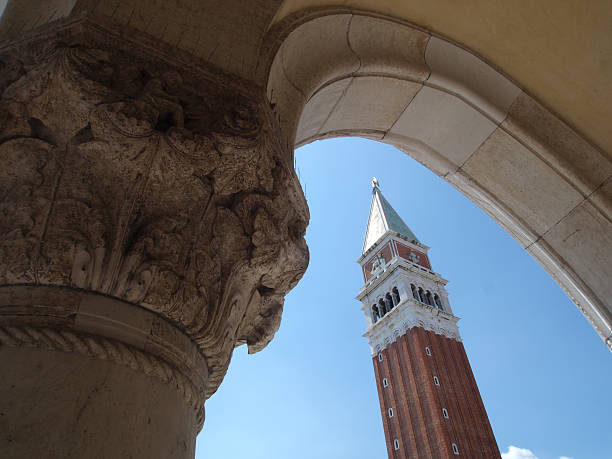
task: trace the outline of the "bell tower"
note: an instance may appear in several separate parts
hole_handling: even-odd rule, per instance
[[[370,343],[389,459],[420,458],[501,458],[500,453],[461,340],[457,324],[460,319],[453,314],[445,287],[448,282],[432,269],[428,255],[428,247],[421,243],[381,193],[377,180],[373,179],[373,195],[362,254],[358,261],[362,268],[365,283],[356,298],[361,302],[366,321],[366,336]]]

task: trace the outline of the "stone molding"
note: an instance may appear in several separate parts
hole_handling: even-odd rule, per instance
[[[456,324],[459,319],[451,314],[446,313],[435,308],[410,299],[405,299],[368,329],[364,336],[368,338],[372,355],[376,355],[412,328],[419,327],[454,340],[461,343],[461,338]]]
[[[192,338],[206,358],[210,372],[207,397],[216,390],[226,371],[234,347],[245,342],[252,353],[260,350],[271,340],[279,325],[285,294],[299,281],[308,264],[308,252],[304,239],[309,214],[301,189],[290,162],[289,146],[281,144],[279,130],[263,93],[237,79],[202,67],[186,69],[174,66],[171,58],[150,47],[138,47],[116,34],[82,23],[5,47],[0,53],[0,216],[0,285],[48,285],[87,290],[120,299],[158,313]]]
[[[608,345],[612,342],[612,307],[610,303],[610,254],[612,249],[610,191],[612,168],[611,156],[576,131],[561,118],[488,62],[459,44],[408,23],[350,8],[323,8],[297,12],[276,23],[270,30],[262,50],[262,71],[267,78],[268,96],[281,120],[284,134],[298,146],[319,139],[340,136],[362,136],[394,145],[445,179],[482,208],[510,234],[558,281]]]
[[[176,368],[167,362],[151,354],[146,353],[118,341],[98,336],[66,330],[51,328],[41,328],[29,326],[0,326],[0,346],[25,347],[41,348],[54,351],[75,352],[85,356],[96,358],[122,365],[156,378],[176,389],[196,412],[198,431],[201,430],[204,420],[204,410],[202,394],[196,389],[190,379]]]
[[[204,405],[208,375],[206,360],[192,340],[165,320],[143,308],[108,297],[71,289],[45,286],[0,286],[0,346],[23,347],[32,347],[64,352],[73,352],[122,365],[156,378],[178,391],[195,412],[199,431],[204,419]]]
[[[371,294],[382,284],[393,275],[396,270],[404,271],[414,276],[415,281],[420,282],[421,286],[424,286],[423,279],[428,284],[437,288],[442,288],[449,282],[438,274],[434,272],[396,256],[389,261],[382,272],[373,277],[362,286],[356,299],[360,301],[367,296]]]

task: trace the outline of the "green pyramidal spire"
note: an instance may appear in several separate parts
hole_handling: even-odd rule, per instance
[[[411,241],[419,242],[419,240],[388,202],[382,194],[378,186],[378,182],[375,177],[372,181],[373,190],[372,193],[372,200],[366,233],[363,249],[363,254],[378,241],[385,233],[389,231],[398,233]]]

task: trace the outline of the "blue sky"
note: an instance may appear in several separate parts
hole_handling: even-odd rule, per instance
[[[310,266],[301,283],[287,296],[281,329],[266,350],[249,356],[245,347],[237,348],[227,375],[218,392],[207,401],[205,426],[198,438],[197,459],[382,459],[387,457],[375,383],[360,305],[354,298],[363,282],[356,262],[362,246],[371,198],[371,176],[378,177],[382,192],[419,239],[429,247],[433,268],[449,281],[450,302],[459,321],[461,334],[501,451],[507,459],[602,459],[610,457],[609,417],[612,407],[609,385],[612,380],[612,356],[591,326],[546,272],[488,216],[447,183],[403,153],[387,145],[361,139],[333,139],[304,146],[296,152],[296,162],[311,211],[311,222],[306,235],[311,253]]]

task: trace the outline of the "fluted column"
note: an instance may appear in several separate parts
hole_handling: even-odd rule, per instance
[[[221,384],[235,346],[246,343],[252,353],[264,348],[279,326],[284,296],[302,276],[309,257],[303,237],[308,219],[306,203],[262,90],[198,63],[181,60],[149,44],[143,45],[85,22],[15,44],[0,54],[0,366],[0,449],[10,457],[193,457],[195,436],[203,423],[203,403]]]

